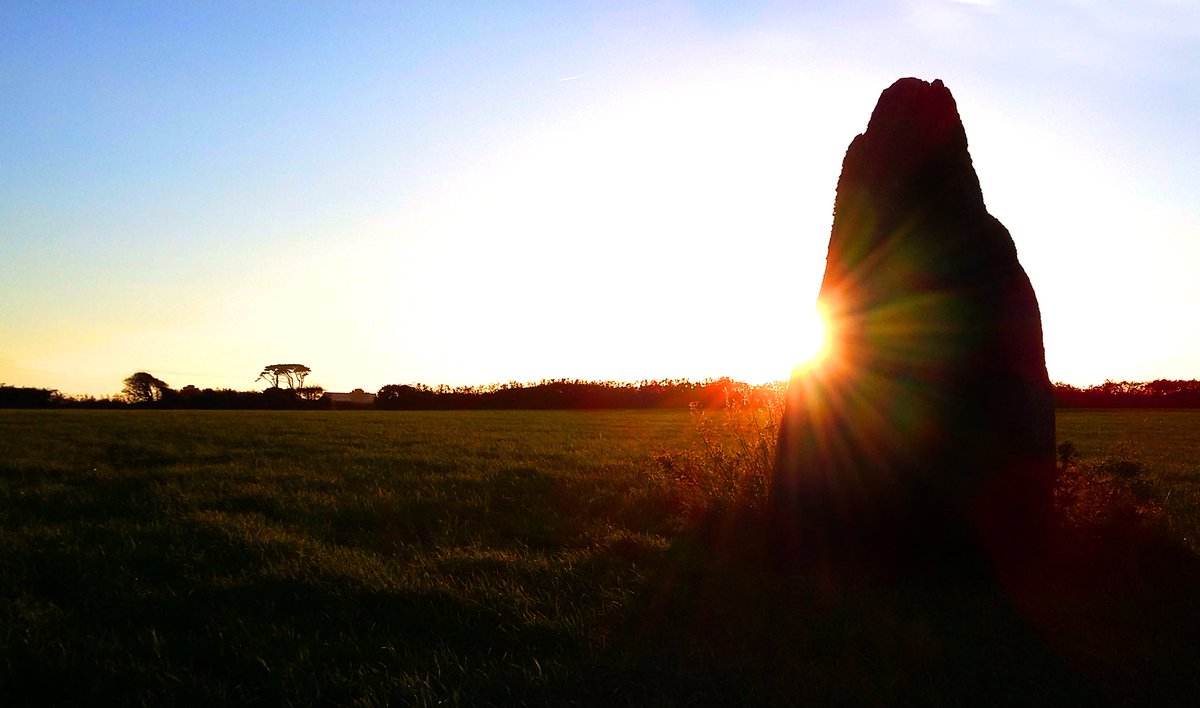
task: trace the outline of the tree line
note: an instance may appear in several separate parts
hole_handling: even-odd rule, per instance
[[[1104,383],[1082,388],[1060,383],[1054,386],[1054,400],[1056,407],[1065,408],[1200,408],[1200,380],[1174,380],[1160,379],[1148,382],[1106,381]]]
[[[546,380],[535,383],[513,382],[474,387],[468,386],[453,388],[447,386],[431,387],[419,384],[383,386],[377,393],[375,408],[391,410],[500,409],[620,409],[687,408],[693,405],[709,408],[737,405],[759,406],[780,400],[786,386],[782,383],[752,385],[726,378],[694,382],[686,379],[648,380],[637,382],[593,381],[564,379]]]
[[[430,386],[418,383],[382,386],[372,403],[340,403],[321,387],[305,384],[311,370],[300,364],[278,364],[265,367],[259,378],[269,385],[262,391],[242,391],[224,388],[199,388],[191,384],[176,390],[148,372],[137,372],[124,380],[122,392],[114,397],[68,396],[54,389],[0,385],[0,408],[118,408],[315,410],[344,409],[417,410],[580,409],[685,409],[696,404],[707,409],[735,405],[758,406],[780,401],[786,389],[785,381],[755,386],[724,377],[696,382],[685,379],[648,380],[629,382],[558,379],[527,383],[513,382],[475,386]],[[1054,384],[1054,403],[1058,408],[1200,408],[1200,380],[1157,380],[1149,382],[1107,382],[1083,388],[1061,383]]]
[[[781,400],[786,384],[752,385],[726,378],[695,382],[685,379],[651,380],[628,382],[557,379],[528,383],[513,382],[475,386],[431,386],[420,383],[384,385],[369,403],[347,402],[317,386],[304,386],[309,369],[301,365],[270,365],[259,378],[269,385],[260,391],[203,388],[189,385],[176,389],[148,372],[137,372],[126,378],[121,393],[113,397],[69,396],[52,389],[0,385],[0,408],[150,408],[173,409],[368,409],[394,410],[541,409],[630,409],[712,407],[735,405],[761,406]]]

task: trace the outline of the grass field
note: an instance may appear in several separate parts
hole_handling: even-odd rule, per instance
[[[1163,502],[1172,534],[1200,553],[1200,410],[1071,410],[1059,411],[1057,418],[1058,440],[1071,440],[1078,448],[1082,459],[1092,459],[1120,454],[1138,461],[1145,467],[1147,481]]]
[[[936,589],[907,584],[833,588],[802,578],[772,576],[740,561],[736,549],[710,547],[689,535],[653,473],[652,453],[686,444],[691,422],[679,412],[389,412],[0,411],[0,705],[217,705],[530,705],[1037,704],[1181,702],[1195,697],[1196,586],[1174,583],[1156,567],[1132,586]],[[1148,483],[1163,501],[1168,532],[1194,545],[1200,507],[1200,412],[1068,411],[1059,416],[1059,438],[1073,440],[1084,459],[1110,456],[1118,447],[1142,461]]]

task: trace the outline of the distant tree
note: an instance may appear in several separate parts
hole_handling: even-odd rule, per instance
[[[437,404],[438,396],[430,387],[421,384],[411,385],[402,385],[392,384],[381,387],[376,394],[375,404],[377,408],[394,409],[424,409],[442,407]]]
[[[310,368],[301,364],[273,364],[265,367],[256,380],[262,380],[269,384],[269,388],[283,388],[282,384],[286,384],[288,389],[295,391],[304,387],[304,380],[311,372]]]
[[[309,386],[299,386],[295,388],[295,391],[298,396],[305,399],[314,401],[320,399],[326,391],[322,386],[316,385],[311,385]]]
[[[171,392],[170,386],[163,381],[146,372],[136,372],[124,380],[124,387],[121,395],[128,401],[133,403],[150,402],[158,401]]]
[[[37,408],[48,407],[62,401],[63,397],[57,390],[29,387],[15,387],[0,383],[0,408]]]

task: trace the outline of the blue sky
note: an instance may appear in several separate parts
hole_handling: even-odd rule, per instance
[[[461,384],[560,377],[627,379],[731,375],[752,380],[785,379],[805,338],[796,311],[810,306],[820,283],[835,184],[845,146],[864,127],[879,92],[902,75],[944,80],[957,98],[989,209],[1009,227],[1042,304],[1050,377],[1082,385],[1106,379],[1199,378],[1200,228],[1200,10],[1195,2],[975,1],[854,2],[474,3],[4,3],[0,16],[0,381],[99,395],[116,393],[129,372],[147,369],[174,385],[250,388],[264,364],[297,361],[313,367],[313,380],[335,390],[412,382]]]

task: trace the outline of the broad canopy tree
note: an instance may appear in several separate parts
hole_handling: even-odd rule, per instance
[[[127,400],[134,403],[151,402],[159,401],[171,392],[169,385],[163,381],[146,372],[136,372],[125,379],[122,394]]]
[[[303,364],[274,364],[264,367],[257,380],[262,380],[268,383],[270,388],[284,388],[281,384],[285,384],[288,389],[295,391],[305,388],[304,383],[305,378],[311,373],[311,369]]]

